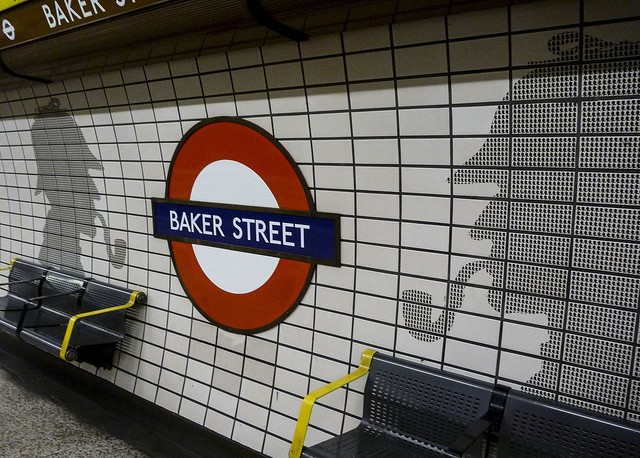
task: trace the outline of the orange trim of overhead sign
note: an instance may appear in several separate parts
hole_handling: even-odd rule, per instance
[[[169,1],[170,0],[0,0],[0,50],[43,38],[100,21]],[[14,8],[18,3],[19,7]]]

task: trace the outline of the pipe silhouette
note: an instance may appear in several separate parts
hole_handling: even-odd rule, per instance
[[[111,245],[111,241],[110,229],[107,225],[104,216],[100,213],[96,211],[96,216],[99,220],[103,228],[104,236],[104,240],[109,260],[115,269],[121,269],[124,265],[126,257],[126,242],[122,239],[115,239],[113,250]]]
[[[464,291],[473,275],[482,270],[492,271],[494,268],[493,261],[479,260],[464,265],[457,275],[450,287],[449,296],[445,298],[446,308],[440,309],[440,313],[437,319],[433,321],[433,308],[431,294],[412,290],[404,290],[403,295],[403,306],[402,313],[411,335],[419,340],[430,342],[440,339],[450,331],[455,319],[455,311],[461,307],[464,297]]]

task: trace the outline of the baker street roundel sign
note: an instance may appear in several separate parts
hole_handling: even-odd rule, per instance
[[[309,285],[316,263],[339,266],[339,215],[316,212],[308,188],[300,171],[285,148],[270,134],[258,126],[240,118],[221,117],[202,121],[188,131],[176,149],[170,168],[165,199],[153,199],[154,235],[169,241],[172,260],[186,294],[205,317],[218,326],[234,332],[253,333],[268,329],[286,318],[300,302]]]

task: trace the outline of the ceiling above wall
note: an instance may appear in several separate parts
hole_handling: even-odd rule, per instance
[[[315,36],[366,27],[527,2],[532,0],[368,0],[136,0],[25,0],[0,12],[1,35],[0,40],[0,90],[75,76],[243,47],[261,45],[286,40],[302,41]]]

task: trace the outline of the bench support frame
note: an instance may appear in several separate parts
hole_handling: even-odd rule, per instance
[[[143,294],[138,291],[133,291],[128,302],[118,306],[78,314],[73,316],[69,319],[64,337],[62,341],[59,355],[61,359],[69,361],[75,360],[77,356],[76,350],[69,351],[69,345],[76,322],[81,319],[129,308],[136,304],[138,301],[138,297]]]

